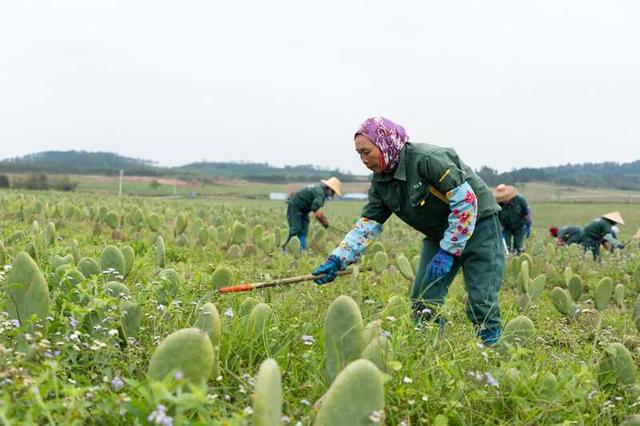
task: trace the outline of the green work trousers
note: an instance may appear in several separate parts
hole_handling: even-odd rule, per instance
[[[501,227],[497,214],[478,220],[473,234],[460,257],[455,259],[451,271],[443,278],[433,283],[427,282],[426,274],[428,265],[439,249],[439,242],[424,238],[419,265],[411,292],[411,296],[414,313],[417,319],[430,317],[432,310],[443,303],[452,282],[461,267],[463,272],[465,287],[468,294],[466,313],[470,321],[479,328],[494,329],[501,327],[498,293],[502,283],[505,263],[504,248],[502,241]]]
[[[587,237],[583,237],[581,244],[584,250],[589,250],[592,252],[594,259],[598,258],[600,254],[600,241],[596,241],[592,239]]]
[[[508,228],[506,227],[502,229],[502,235],[506,242],[509,251],[519,253],[523,251],[525,235],[525,225],[514,228]]]
[[[287,219],[289,227],[289,233],[288,237],[297,236],[304,235],[302,236],[307,236],[309,229],[309,216],[308,212],[303,212],[299,209],[289,204],[287,210]]]

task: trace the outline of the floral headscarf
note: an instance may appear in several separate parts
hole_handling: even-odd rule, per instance
[[[367,137],[381,151],[383,163],[383,170],[386,172],[394,171],[398,164],[401,149],[409,139],[404,128],[388,119],[381,117],[372,117],[365,120],[356,131],[355,135],[361,134]]]

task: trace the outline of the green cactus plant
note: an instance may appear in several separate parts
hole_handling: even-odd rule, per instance
[[[384,424],[384,391],[383,376],[376,366],[370,361],[365,359],[358,359],[346,366],[335,379],[324,396],[314,423],[315,426],[369,426],[375,424]]]
[[[110,281],[105,284],[104,288],[105,294],[106,294],[112,297],[116,297],[121,298],[126,297],[130,297],[130,290],[125,285],[120,282],[116,281]]]
[[[637,299],[635,301],[632,310],[632,318],[635,324],[637,329],[640,331],[640,294]]]
[[[530,295],[532,300],[537,300],[542,293],[545,288],[546,284],[546,274],[540,274],[533,279],[529,283],[529,290],[528,294]]]
[[[623,284],[620,283],[615,286],[613,293],[613,299],[616,304],[619,308],[624,310],[625,306],[625,300],[624,302],[625,294],[625,288]]]
[[[122,328],[125,336],[125,338],[137,338],[142,319],[142,312],[140,304],[129,301],[123,301],[120,306]]]
[[[388,338],[383,335],[379,335],[370,342],[368,343],[363,352],[361,357],[369,360],[376,365],[381,372],[387,373],[391,373],[393,366],[393,360],[391,344]]]
[[[566,290],[559,287],[555,287],[551,293],[551,297],[553,305],[557,311],[564,315],[568,318],[574,318],[576,308],[570,296]]]
[[[112,212],[109,212],[105,218],[104,222],[107,226],[113,230],[117,229],[119,225],[119,219],[116,213],[111,211]]]
[[[264,230],[263,226],[259,224],[258,224],[253,228],[252,235],[252,240],[254,244],[259,245],[263,238]]]
[[[28,320],[34,315],[41,320],[45,320],[49,314],[50,306],[50,301],[48,285],[43,275],[38,266],[26,252],[19,252],[12,263],[12,267],[3,284],[7,293],[6,302],[6,309],[9,314],[10,318],[16,319],[23,323]]]
[[[187,328],[176,331],[164,339],[156,349],[149,362],[148,373],[149,378],[153,380],[162,380],[170,373],[180,372],[185,380],[198,385],[204,386],[214,366],[214,350],[207,333],[197,328]]]
[[[276,245],[274,235],[270,233],[262,237],[259,243],[260,247],[264,252],[269,253],[273,250]]]
[[[293,236],[289,241],[287,245],[287,249],[290,254],[297,258],[301,255],[302,250],[301,249],[301,244],[299,239],[297,236]]]
[[[530,276],[529,267],[530,263],[526,260],[523,260],[520,264],[520,273],[518,277],[517,282],[518,288],[522,293],[529,294],[529,284],[531,280]]]
[[[373,256],[378,252],[383,251],[381,252],[386,252],[385,248],[383,243],[379,241],[375,241],[369,246],[367,251],[369,256]]]
[[[199,229],[197,234],[198,238],[198,240],[202,246],[206,246],[209,240],[209,234],[207,229],[206,228],[202,228],[200,229]]]
[[[242,250],[240,246],[236,244],[232,244],[227,250],[226,254],[226,258],[230,260],[236,260],[241,259],[243,255]]]
[[[401,254],[396,257],[396,264],[402,276],[408,280],[413,281],[415,278],[415,273],[408,259],[402,254]]]
[[[230,268],[224,265],[220,265],[222,266],[217,267],[213,273],[211,279],[212,285],[213,283],[214,288],[219,289],[226,286],[229,286],[233,277],[233,274]]]
[[[325,360],[325,374],[328,383],[331,383],[342,368],[360,356],[364,348],[364,338],[363,323],[359,308],[355,301],[346,295],[341,295],[332,302],[327,311],[324,324]]]
[[[161,229],[162,225],[162,220],[158,214],[154,213],[152,213],[147,219],[147,224],[150,230],[154,232],[158,232]]]
[[[399,319],[403,318],[408,317],[411,311],[410,303],[405,297],[398,295],[392,295],[389,299],[384,309],[381,313],[381,318],[383,322],[388,321],[389,318]]]
[[[256,380],[255,389],[253,395],[253,405],[252,424],[256,426],[278,426],[282,424],[282,413],[283,395],[280,370],[275,360],[271,358],[267,358],[261,365]]]
[[[135,252],[131,246],[129,245],[124,245],[126,246],[122,247],[121,251],[125,260],[125,269],[124,273],[125,277],[128,276],[131,271],[133,267],[133,263],[135,258]]]
[[[48,222],[44,232],[44,243],[46,247],[49,247],[55,244],[57,237],[57,233],[55,224],[52,222]]]
[[[602,389],[607,390],[613,389],[621,386],[630,385],[635,382],[636,368],[630,353],[626,347],[620,343],[615,342],[609,345],[604,351],[597,367],[597,373],[598,383]]]
[[[385,251],[379,251],[374,254],[373,259],[373,269],[377,274],[381,274],[388,267],[389,263],[388,257]]]
[[[594,291],[594,302],[596,309],[601,311],[607,308],[610,300],[613,293],[613,281],[608,277],[603,277],[598,283]]]
[[[221,330],[221,326],[220,317],[217,309],[213,303],[207,303],[199,308],[195,327],[207,332],[208,335],[214,348],[220,346]]]
[[[526,345],[535,336],[536,330],[534,325],[531,319],[525,316],[521,315],[508,322],[504,328],[501,341],[506,343],[513,344]]]
[[[582,294],[583,288],[583,283],[582,279],[578,274],[572,274],[566,281],[570,294],[574,301],[579,301]]]
[[[244,317],[249,316],[252,310],[259,302],[256,298],[251,297],[247,297],[247,298],[243,300],[238,310],[238,314],[240,317]]]
[[[187,220],[184,215],[177,215],[176,220],[174,232],[174,236],[176,237],[183,234],[186,229],[187,225]]]
[[[156,263],[159,268],[164,268],[165,264],[166,256],[166,252],[164,240],[162,236],[158,235],[155,242],[156,259]]]
[[[640,262],[638,262],[635,267],[632,274],[632,282],[634,286],[637,291],[640,291]]]
[[[254,306],[249,316],[248,322],[253,334],[255,339],[260,339],[264,335],[266,328],[267,323],[272,314],[272,309],[268,304],[264,303],[259,303]]]
[[[232,243],[237,244],[241,244],[241,243],[245,242],[247,234],[247,229],[245,225],[237,221],[236,221],[233,226],[232,231]]]
[[[373,340],[382,334],[382,320],[373,320],[367,324],[364,328],[363,333],[365,345],[368,345]]]
[[[85,257],[80,260],[77,267],[80,272],[86,277],[88,278],[95,275],[99,275],[102,270],[98,264],[95,260],[91,258]]]
[[[103,251],[101,255],[100,265],[102,272],[109,271],[115,271],[117,274],[124,275],[124,271],[126,270],[126,263],[123,255],[121,251],[118,247],[112,245],[108,245]]]
[[[72,255],[68,254],[64,256],[60,256],[56,254],[57,255],[54,255],[51,263],[54,270],[63,265],[74,265],[74,259]]]

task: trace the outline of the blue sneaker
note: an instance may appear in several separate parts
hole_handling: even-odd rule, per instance
[[[481,339],[483,343],[487,346],[491,346],[496,344],[499,340],[501,335],[501,328],[497,328],[493,329],[484,329],[480,330],[477,334]]]

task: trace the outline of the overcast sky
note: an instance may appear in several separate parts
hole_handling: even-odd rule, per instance
[[[203,160],[265,161],[276,165],[311,163],[365,173],[353,149],[353,130],[368,116],[383,115],[403,125],[413,141],[453,146],[467,163],[476,168],[486,164],[503,171],[516,167],[608,161],[626,162],[640,159],[640,1],[401,1],[355,0],[225,1],[203,0],[0,0],[0,159],[45,150],[103,150],[156,161],[161,165],[176,165]]]

